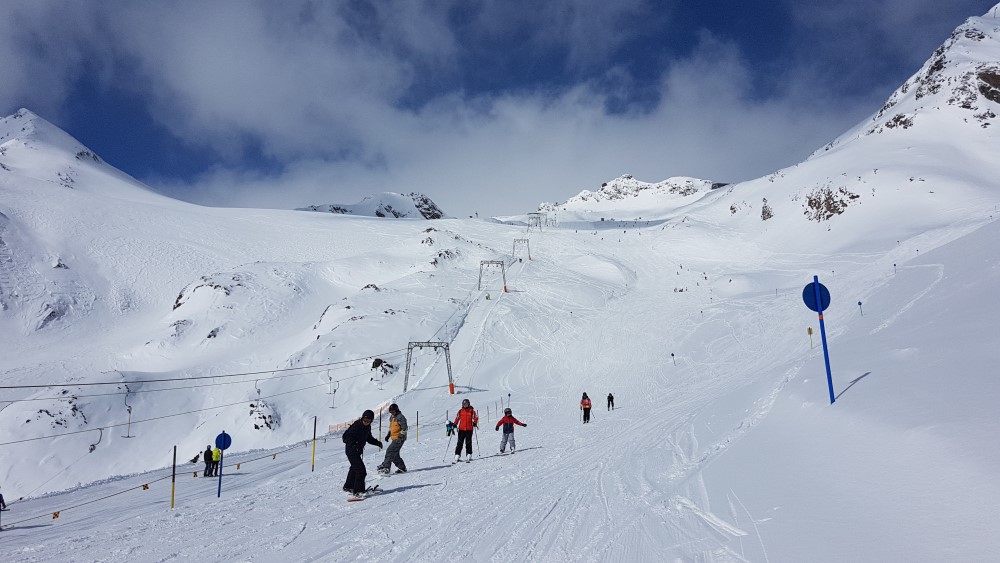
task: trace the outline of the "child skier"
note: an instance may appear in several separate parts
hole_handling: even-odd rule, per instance
[[[503,435],[500,448],[500,454],[505,453],[505,447],[509,441],[511,453],[515,451],[514,424],[526,427],[527,425],[521,422],[512,416],[512,410],[509,408],[504,408],[504,417],[497,422],[495,430],[499,431],[500,426],[503,425]]]

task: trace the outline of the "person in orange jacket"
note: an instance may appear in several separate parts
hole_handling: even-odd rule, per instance
[[[512,410],[509,408],[504,408],[504,417],[500,419],[496,425],[495,430],[499,431],[500,426],[503,425],[503,435],[500,448],[500,454],[505,453],[505,447],[509,441],[511,453],[515,452],[514,424],[524,427],[528,426],[512,416]]]
[[[467,457],[466,462],[471,461],[472,451],[472,440],[474,429],[478,428],[478,415],[468,399],[463,399],[462,403],[462,407],[457,414],[454,423],[458,430],[458,440],[455,452],[456,457],[455,462],[460,461],[462,445],[465,444]]]
[[[580,403],[580,407],[583,412],[583,423],[590,423],[590,415],[592,404],[586,392],[584,392]]]

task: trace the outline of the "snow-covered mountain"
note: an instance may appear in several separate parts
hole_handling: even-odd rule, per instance
[[[657,210],[656,219],[678,207],[692,203],[713,189],[717,189],[727,184],[686,177],[672,177],[657,183],[650,183],[638,180],[631,175],[627,174],[603,184],[598,191],[585,190],[561,204],[544,202],[539,205],[538,211],[562,218],[563,221],[587,221],[600,220],[600,217],[612,218],[616,216],[623,220],[633,220],[641,216],[640,211],[653,209]]]
[[[399,194],[391,192],[386,192],[379,194],[366,196],[359,202],[352,205],[338,204],[317,205],[296,209],[300,211],[312,211],[352,215],[397,218],[409,218],[440,219],[446,216],[432,200],[423,194],[415,192],[407,194]]]
[[[1000,142],[990,113],[998,114],[991,74],[1000,62],[1000,21],[989,14],[968,20],[891,100],[892,104],[798,165],[759,179],[713,189],[709,182],[681,178],[650,185],[625,177],[545,210],[559,219],[538,229],[479,220],[393,221],[334,213],[206,208],[161,197],[91,154],[67,135],[25,110],[1,122],[0,165],[0,484],[12,511],[2,514],[4,547],[23,561],[212,559],[225,560],[386,560],[986,561],[1000,551],[993,524],[1000,491],[995,479],[999,350],[993,325],[1000,307],[990,296],[1000,282]],[[398,402],[414,430],[402,452],[410,471],[381,482],[387,493],[350,506],[339,495],[347,467],[336,431],[359,413]],[[482,416],[472,464],[448,466],[455,445],[441,427],[467,397]],[[185,462],[223,430],[233,437],[219,499],[215,481],[191,478],[201,467]],[[816,314],[804,308],[800,294],[817,274],[833,298],[824,314],[836,404],[830,405]],[[517,456],[496,456],[498,433],[488,434],[503,401],[527,427],[517,427]],[[180,452],[176,510],[169,511],[169,466],[174,445]],[[597,402],[593,423],[580,425],[578,404],[584,391]],[[315,426],[334,433],[317,444],[316,471],[306,441]],[[411,342],[448,342],[450,357],[440,347],[408,350]],[[611,391],[618,409],[606,410],[602,398]],[[368,448],[369,472],[382,456]],[[448,394],[449,367],[460,396]],[[223,536],[229,543],[204,555]]]

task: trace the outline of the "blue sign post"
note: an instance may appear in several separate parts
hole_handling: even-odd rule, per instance
[[[232,443],[231,435],[228,435],[223,429],[222,433],[217,436],[215,442],[216,447],[222,451],[220,458],[218,473],[218,478],[219,476],[217,498],[221,498],[222,472],[224,457],[224,451],[230,447]]]
[[[827,341],[825,331],[825,326],[823,312],[829,307],[831,298],[829,290],[818,281],[818,276],[814,276],[813,283],[807,284],[803,290],[803,300],[808,308],[818,313],[819,323],[828,383],[829,396],[831,405],[835,402],[835,398],[832,380]]]

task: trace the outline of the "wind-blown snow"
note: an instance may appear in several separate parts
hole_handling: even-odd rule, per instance
[[[619,190],[618,206],[591,194],[548,209],[544,227],[526,229],[527,216],[504,221],[380,219],[293,211],[204,208],[162,198],[116,170],[37,116],[23,111],[2,121],[0,159],[0,386],[57,385],[50,388],[0,389],[0,489],[12,509],[1,516],[3,547],[18,561],[170,560],[283,561],[393,560],[398,561],[984,561],[996,559],[997,451],[997,301],[991,297],[1000,283],[1000,181],[994,120],[969,117],[1000,108],[985,89],[973,88],[972,109],[947,103],[975,67],[996,65],[997,19],[971,18],[936,56],[965,62],[937,70],[942,86],[914,101],[903,91],[894,104],[914,121],[906,128],[866,123],[799,165],[750,182],[682,194]],[[324,431],[394,401],[409,418],[412,434],[402,451],[410,472],[380,480],[373,476],[381,452],[365,449],[369,475],[386,493],[349,505],[340,490],[347,468],[338,434]],[[191,477],[201,466],[182,463],[171,511],[169,468],[174,445],[184,463],[224,429],[233,436],[219,499],[216,480]],[[453,466],[443,425],[464,397],[482,416],[473,463]],[[837,402],[830,406],[816,314],[804,308],[800,292],[817,274],[833,295],[825,320]],[[415,350],[407,393],[402,392],[408,341],[448,341],[459,395],[449,395],[443,350]],[[516,455],[499,456],[496,412],[508,398],[519,426]],[[592,424],[580,424],[578,403],[584,390],[596,401]],[[314,416],[320,429],[315,472],[311,471]],[[607,412],[603,398],[611,391],[618,409]],[[503,260],[505,269],[480,266],[483,260]],[[384,438],[386,417],[373,425]]]

